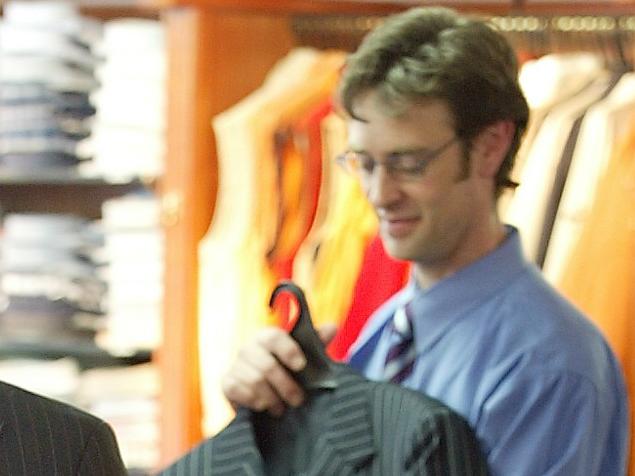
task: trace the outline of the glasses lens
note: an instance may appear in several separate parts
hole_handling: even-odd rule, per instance
[[[436,159],[453,143],[457,140],[456,137],[450,140],[435,150],[424,149],[420,150],[414,150],[410,152],[396,153],[390,156],[383,162],[376,162],[369,154],[352,151],[348,151],[338,156],[337,161],[346,171],[362,178],[367,178],[372,175],[378,165],[385,167],[389,175],[396,179],[406,181],[419,179],[425,174],[429,164]]]
[[[426,167],[429,162],[429,157],[415,154],[404,154],[393,157],[388,163],[390,168],[394,174],[405,179],[419,178],[425,171]]]

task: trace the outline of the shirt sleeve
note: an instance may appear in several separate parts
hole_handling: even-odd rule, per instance
[[[599,399],[594,386],[584,377],[573,374],[561,374],[545,371],[520,378],[508,377],[483,403],[477,427],[477,434],[487,455],[492,475],[538,476],[599,475],[603,462],[609,437],[612,409],[603,408],[604,403],[611,398]],[[615,476],[623,474],[623,461],[618,457],[614,469],[610,474]]]

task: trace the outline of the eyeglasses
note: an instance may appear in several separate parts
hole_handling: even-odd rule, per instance
[[[390,154],[384,161],[378,161],[374,159],[368,154],[363,152],[347,151],[336,157],[337,162],[348,172],[359,177],[362,180],[370,177],[373,173],[378,165],[383,165],[386,169],[387,173],[394,179],[402,181],[409,181],[420,179],[425,173],[430,163],[440,157],[442,153],[454,143],[458,141],[458,137],[455,136],[436,149],[418,149]]]

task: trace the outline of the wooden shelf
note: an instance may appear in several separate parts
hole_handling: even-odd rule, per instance
[[[516,14],[545,15],[628,15],[635,14],[635,0],[616,0],[594,1],[580,0],[568,1],[534,0],[501,0],[497,1],[457,0],[432,1],[410,0],[395,0],[391,1],[381,0],[138,0],[138,3],[146,6],[151,5],[157,8],[176,7],[190,7],[225,12],[261,13],[273,15],[296,15],[300,14],[321,15],[349,14],[354,15],[382,15],[417,6],[441,5],[464,11],[478,12],[495,15]]]
[[[125,16],[144,17],[157,17],[161,8],[168,6],[173,5],[172,0],[75,0],[75,3],[83,13],[103,19]],[[4,4],[9,2],[6,0],[0,0],[0,13]]]
[[[90,176],[84,175],[73,169],[49,169],[22,171],[6,170],[0,167],[0,185],[38,185],[42,184],[51,185],[86,186],[101,185],[105,187],[118,186],[122,186],[126,187],[133,186],[149,185],[150,181],[143,181],[137,177],[115,178],[110,178],[102,176]]]
[[[104,20],[128,17],[158,19],[160,15],[161,11],[158,5],[145,3],[139,0],[127,0],[119,1],[97,2],[81,0],[79,7],[82,14]]]
[[[134,365],[151,362],[151,351],[141,350],[128,355],[115,355],[97,346],[91,341],[87,340],[83,341],[75,340],[66,342],[54,341],[36,341],[26,342],[0,338],[0,360],[14,358],[25,358],[53,360],[69,357],[76,359],[82,369],[105,367]]]
[[[501,14],[513,11],[516,2],[512,0],[488,1],[443,1],[399,0],[388,1],[384,0],[237,0],[156,0],[164,6],[184,6],[218,11],[233,12],[242,12],[289,15],[300,14],[328,14],[375,15],[388,14],[415,6],[436,5],[444,5],[464,10],[480,11]],[[145,0],[152,3],[154,0]]]

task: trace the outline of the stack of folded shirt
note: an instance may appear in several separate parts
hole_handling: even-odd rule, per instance
[[[105,329],[98,335],[98,344],[114,353],[127,353],[139,350],[152,350],[159,345],[162,331],[161,322],[161,312],[163,293],[163,235],[159,221],[159,206],[157,198],[151,194],[138,193],[107,200],[102,207],[102,224],[104,236],[104,248],[103,259],[106,264],[103,270],[103,277],[108,287],[104,308],[106,313]]]
[[[97,274],[97,266],[93,259],[94,252],[101,246],[102,237],[89,221],[71,215],[55,214],[9,214],[5,217],[3,235],[0,243],[1,261],[0,288],[4,298],[4,305],[0,314],[0,335],[3,341],[34,344],[52,342],[59,346],[63,343],[70,345],[92,341],[103,320],[102,303],[106,287]]]
[[[165,38],[164,26],[157,20],[124,18],[105,22],[103,36],[95,49],[102,61],[95,71],[101,85],[90,97],[97,110],[91,136],[83,145],[83,149],[94,158],[93,164],[99,174],[119,180],[132,176],[152,179],[162,174],[165,152],[166,87],[165,83],[166,73]]]
[[[78,405],[78,392],[80,388],[80,366],[76,360],[69,357],[55,360],[21,359],[7,359],[0,360],[0,381],[6,382],[36,393],[60,400],[74,405]]]
[[[64,1],[39,1],[13,1],[5,3],[3,9],[4,15],[0,22],[0,168],[5,172],[37,174],[42,171],[77,166],[81,160],[79,145],[90,133],[90,118],[95,111],[89,100],[89,94],[99,85],[93,73],[98,61],[91,51],[92,45],[101,35],[101,23],[80,16],[75,5]]]

